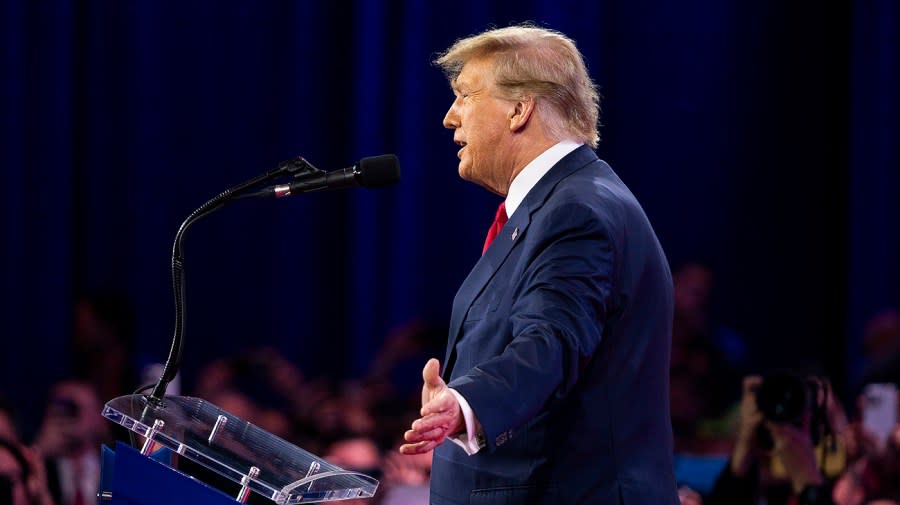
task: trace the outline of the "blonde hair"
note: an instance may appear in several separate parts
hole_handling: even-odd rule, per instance
[[[466,62],[474,58],[494,56],[494,80],[504,99],[519,100],[530,96],[535,98],[537,111],[546,124],[548,135],[557,140],[570,139],[582,142],[596,148],[598,142],[599,98],[595,85],[589,77],[581,54],[572,40],[556,31],[525,24],[490,30],[457,41],[433,62],[440,66],[451,81],[458,76]]]

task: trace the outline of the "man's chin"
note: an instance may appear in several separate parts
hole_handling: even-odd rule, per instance
[[[466,170],[464,167],[460,166],[458,170],[460,178],[468,182],[475,184],[484,188],[491,192],[501,196],[506,196],[501,192],[495,188],[491,185],[485,180],[481,178],[475,176],[470,170]]]
[[[458,166],[458,174],[460,178],[464,180],[469,182],[473,182],[477,183],[476,179],[473,179],[470,167],[464,165],[461,160]]]
[[[464,180],[481,186],[485,186],[484,181],[471,171],[464,167],[460,166],[458,171],[460,178]]]

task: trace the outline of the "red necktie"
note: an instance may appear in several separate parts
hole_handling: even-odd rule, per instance
[[[494,240],[508,220],[508,218],[505,207],[505,201],[500,203],[496,213],[494,221],[488,231],[483,248],[483,255],[487,250],[493,240]]]

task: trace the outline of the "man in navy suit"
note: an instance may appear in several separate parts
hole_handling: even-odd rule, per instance
[[[455,297],[443,371],[435,358],[425,364],[421,416],[404,435],[403,453],[416,454],[434,450],[431,486],[431,504],[678,504],[672,465],[672,442],[668,397],[668,377],[673,301],[671,276],[664,253],[643,210],[626,186],[592,150],[597,144],[598,96],[574,42],[558,32],[530,26],[511,26],[459,40],[436,61],[447,73],[456,98],[443,120],[459,146],[459,176],[504,197],[482,255]]]

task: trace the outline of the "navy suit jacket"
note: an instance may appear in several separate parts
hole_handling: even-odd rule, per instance
[[[434,451],[431,487],[431,504],[578,504],[673,505],[678,503],[673,472],[668,380],[673,301],[672,282],[667,260],[642,208],[620,179],[591,149],[583,145],[562,159],[531,190],[461,286],[454,302],[443,378],[467,399],[482,427],[486,446],[470,457],[459,446],[446,441]]]

